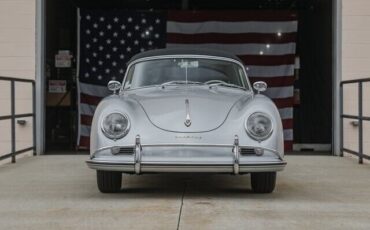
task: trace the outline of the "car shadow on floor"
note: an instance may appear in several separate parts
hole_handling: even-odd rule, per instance
[[[194,174],[153,174],[149,175],[124,175],[123,178],[122,188],[118,195],[124,197],[133,195],[138,196],[141,198],[163,198],[164,194],[168,198],[178,198],[179,195],[184,194],[188,197],[194,198],[199,197],[224,198],[222,199],[245,198],[249,197],[255,199],[259,197],[262,199],[267,196],[275,198],[278,198],[285,195],[279,192],[278,183],[275,191],[270,194],[255,194],[251,189],[249,175],[236,175]]]

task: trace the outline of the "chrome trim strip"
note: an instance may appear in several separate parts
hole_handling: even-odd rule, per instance
[[[190,111],[189,104],[189,100],[187,99],[185,100],[186,112],[186,116],[185,123],[184,121],[185,126],[189,127],[191,124]]]
[[[192,173],[196,172],[219,173],[233,173],[233,165],[212,165],[202,164],[196,165],[174,164],[165,164],[161,163],[149,164],[146,163],[141,165],[141,173],[159,173],[180,172],[184,173],[187,172]],[[281,171],[286,167],[286,162],[274,163],[270,163],[253,163],[246,165],[240,165],[239,173],[264,172],[272,172]],[[87,165],[92,169],[101,170],[114,171],[118,171],[126,173],[135,173],[135,169],[133,164],[121,163],[98,162],[94,161],[86,161]]]
[[[126,146],[120,146],[117,145],[113,146],[109,146],[103,147],[98,149],[90,155],[90,159],[94,159],[96,154],[103,151],[108,150],[110,150],[116,148],[122,148],[126,147],[128,148],[132,147],[130,148],[134,148],[136,147],[132,145]]]
[[[145,147],[229,147],[233,149],[234,145],[228,144],[207,144],[185,143],[181,144],[180,142],[179,144],[173,143],[161,143],[157,144],[140,144],[142,148]],[[280,156],[279,152],[276,150],[260,146],[244,145],[239,145],[239,148],[252,148],[254,149],[259,148],[273,153],[277,156],[278,156],[280,160],[283,160]],[[92,160],[96,154],[102,151],[107,150],[112,148],[123,147],[136,147],[131,145],[130,145],[124,146],[108,146],[97,149],[92,155],[91,158]]]
[[[141,146],[146,147],[177,147],[175,146],[182,147],[232,147],[235,145],[231,144],[206,144],[188,143],[178,143],[180,144],[174,143],[161,143],[159,144],[145,144]]]

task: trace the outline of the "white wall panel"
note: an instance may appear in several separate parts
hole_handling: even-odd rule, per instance
[[[0,76],[35,79],[36,51],[36,0],[0,0]],[[31,112],[32,104],[32,92],[29,86],[24,86],[23,83],[16,83],[16,112]],[[26,126],[22,127],[16,124],[16,150],[32,146],[32,118],[25,118],[27,122]],[[0,121],[0,155],[10,153],[11,148],[10,139],[11,134],[10,121]],[[7,82],[0,81],[0,115],[9,115],[10,111],[10,84]],[[0,163],[10,162],[7,160]]]
[[[342,79],[347,80],[359,78],[370,78],[370,0],[343,0],[342,12],[343,16],[342,21],[343,25],[342,36]],[[344,112],[357,115],[358,107],[358,91],[356,86],[346,86],[344,93]],[[358,128],[351,125],[351,120],[345,119],[344,126],[344,143],[345,147],[358,151]],[[370,106],[368,105],[370,102],[370,84],[364,84],[364,96],[363,94],[364,105],[363,109],[364,115],[370,115]],[[366,154],[370,154],[370,122],[364,122],[364,150]]]

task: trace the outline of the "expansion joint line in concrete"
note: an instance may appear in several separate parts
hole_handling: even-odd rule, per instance
[[[185,181],[184,184],[184,186],[181,199],[181,203],[179,211],[177,226],[177,230],[179,230],[180,226],[181,217],[182,213],[183,204],[184,202],[184,198],[186,191],[187,185],[187,181]]]

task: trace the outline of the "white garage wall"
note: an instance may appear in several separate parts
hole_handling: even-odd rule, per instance
[[[342,8],[342,79],[347,80],[359,78],[370,78],[370,0],[342,0],[343,3]],[[358,107],[358,92],[357,88],[354,84],[353,86],[346,86],[344,89],[344,111],[345,113],[357,115]],[[357,151],[358,149],[358,128],[353,126],[350,124],[351,120],[345,120],[344,125],[344,146]],[[364,101],[363,106],[363,111],[364,115],[370,116],[370,105],[369,101],[370,97],[370,83],[364,84],[364,93],[363,97]],[[370,122],[364,122],[364,154],[370,154]]]
[[[36,0],[0,0],[0,76],[35,79],[35,65],[36,59],[35,55],[36,37],[35,33],[36,27]],[[30,84],[22,83],[16,83],[16,113],[32,113],[32,89]],[[32,146],[32,117],[24,118],[27,122],[26,126],[22,127],[16,125],[16,150]],[[10,153],[11,148],[10,141],[10,120],[0,121],[0,155]],[[0,81],[0,116],[10,114],[10,82]],[[3,163],[8,161],[4,161],[0,163]]]

